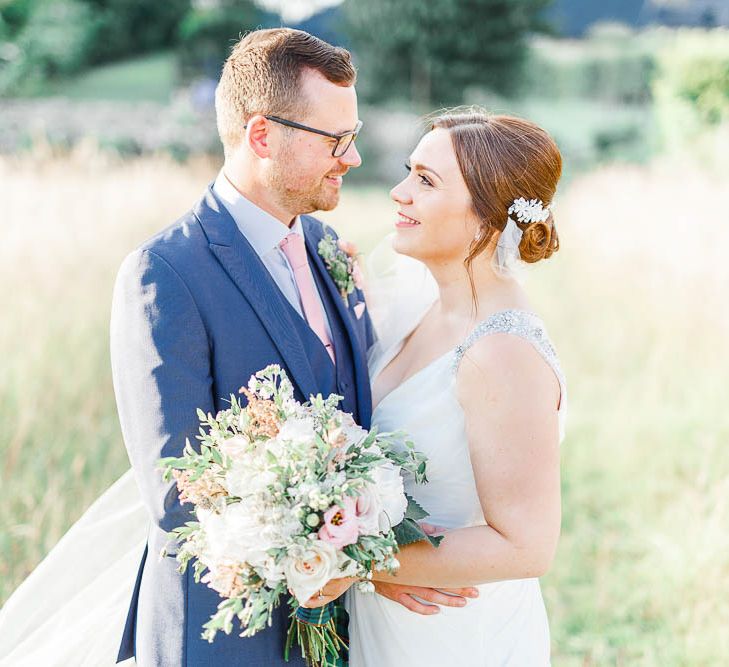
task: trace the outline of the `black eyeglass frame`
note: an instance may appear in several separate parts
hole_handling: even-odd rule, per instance
[[[363,125],[363,121],[359,120],[355,126],[354,130],[337,134],[318,129],[272,115],[264,115],[264,118],[282,125],[301,130],[338,140],[332,150],[332,157],[340,157],[346,153],[350,146],[356,139]],[[350,137],[352,138],[346,145],[344,149],[337,155],[337,151],[343,139]]]

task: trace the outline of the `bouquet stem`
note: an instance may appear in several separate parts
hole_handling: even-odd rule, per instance
[[[288,662],[291,647],[296,640],[300,648],[308,667],[346,667],[347,663],[346,654],[348,647],[346,640],[339,634],[336,620],[338,611],[334,602],[313,610],[299,606],[292,609],[292,619],[288,632],[285,649],[285,658]]]

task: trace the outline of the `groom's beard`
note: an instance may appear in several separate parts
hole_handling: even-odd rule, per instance
[[[296,162],[284,153],[269,174],[268,185],[277,195],[281,206],[295,215],[311,213],[317,211],[326,211],[334,209],[339,201],[339,188],[333,186],[326,181],[326,174],[315,178],[307,179],[299,175]]]

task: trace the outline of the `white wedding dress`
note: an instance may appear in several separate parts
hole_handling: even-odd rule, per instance
[[[74,525],[0,609],[0,667],[110,667],[114,665],[149,524],[131,469],[104,493]],[[443,608],[439,615],[424,618],[376,594],[349,593],[347,602],[351,612],[351,667],[428,667],[432,665],[538,667],[549,664],[548,626],[537,579],[483,585],[478,600],[470,600],[465,608]],[[463,415],[453,392],[454,368],[470,340],[459,349],[451,351],[393,390],[377,407],[372,418],[381,430],[406,429],[429,458],[429,484],[407,488],[431,514],[429,521],[447,528],[484,524],[474,483],[465,437]],[[393,262],[392,253],[384,242],[372,256],[371,271],[377,279],[370,292],[383,307],[373,315],[380,338],[371,355],[375,375],[388,363],[436,297],[435,283],[421,264],[400,256]],[[564,383],[556,358],[538,318],[514,311],[507,319],[500,317],[474,331],[473,340],[497,329],[525,337],[533,343],[556,372],[563,390],[559,421],[564,419]],[[384,257],[388,268],[376,267],[377,256]]]
[[[148,528],[148,516],[130,469],[92,505],[16,590],[0,611],[0,667],[105,667],[114,666]],[[125,666],[135,663],[131,660],[120,664]]]
[[[542,667],[550,664],[550,644],[548,624],[538,579],[521,579],[479,585],[480,596],[461,608],[441,607],[440,614],[428,616],[419,615],[382,596],[350,589],[346,599],[350,620],[350,667],[444,666],[473,667]],[[517,335],[531,343],[555,372],[560,384],[562,397],[559,405],[560,440],[563,434],[566,399],[565,383],[556,355],[539,318],[529,312],[513,310],[499,312],[477,325],[464,343],[435,360],[388,393],[375,408],[372,421],[379,431],[406,430],[418,449],[428,456],[428,484],[420,485],[406,481],[406,489],[430,514],[427,522],[449,529],[485,525],[470,461],[463,412],[456,398],[455,383],[458,364],[468,347],[484,336],[495,334]],[[371,382],[398,353],[409,330],[404,330],[393,343],[374,349],[370,364]]]

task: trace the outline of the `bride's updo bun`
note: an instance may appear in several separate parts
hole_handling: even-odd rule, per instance
[[[554,222],[553,214],[550,212],[548,219],[543,222],[539,221],[527,224],[517,222],[517,226],[524,232],[519,247],[520,255],[522,260],[528,263],[534,263],[540,260],[549,258],[555,252],[559,249],[559,237]]]
[[[450,134],[459,166],[472,200],[472,205],[480,226],[468,252],[465,263],[470,275],[472,261],[491,244],[495,236],[504,230],[509,216],[508,211],[515,199],[540,200],[545,207],[551,205],[562,170],[562,158],[556,143],[546,131],[530,121],[506,115],[492,115],[480,107],[462,107],[441,112],[430,119],[430,129],[446,129]],[[559,249],[559,240],[551,209],[545,221],[516,223],[523,233],[519,248],[521,259],[529,264],[548,258]]]

